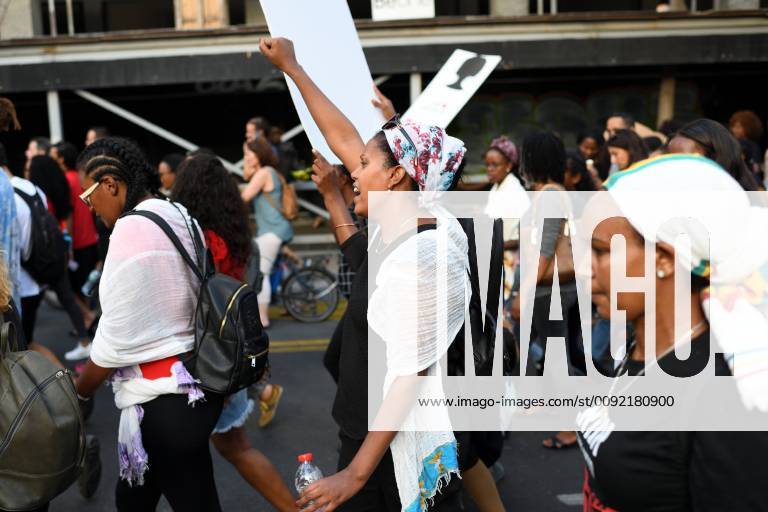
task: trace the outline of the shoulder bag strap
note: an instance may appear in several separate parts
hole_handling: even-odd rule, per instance
[[[18,351],[18,345],[17,343],[15,325],[11,322],[4,322],[0,328],[0,359],[2,359],[4,355],[10,352]]]
[[[198,265],[193,260],[174,231],[164,219],[155,213],[147,210],[134,210],[124,214],[123,216],[140,216],[150,220],[160,227],[176,248],[186,263],[193,271],[198,278],[202,281],[203,275]]]
[[[273,198],[270,194],[275,190],[276,183],[274,183],[276,176],[281,185],[281,194],[285,193],[285,182],[281,179],[282,177],[275,171],[271,170],[269,171],[275,173],[272,175],[273,181],[273,190],[269,192],[263,191],[262,190],[262,194],[270,205],[279,212],[282,217],[288,219],[282,207],[278,207]]]

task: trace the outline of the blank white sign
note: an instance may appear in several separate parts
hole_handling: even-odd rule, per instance
[[[298,61],[313,80],[324,93],[350,120],[366,142],[377,132],[385,121],[380,111],[370,103],[374,96],[372,79],[346,0],[260,0],[272,37],[285,37],[293,41]],[[294,104],[311,144],[332,163],[340,163],[339,159],[332,154],[318,127],[314,122],[295,84],[286,76],[287,82]]]
[[[375,21],[381,21],[407,19],[414,19],[431,18],[435,17],[435,0],[371,0],[372,10],[372,19]]]
[[[481,55],[463,50],[457,48],[427,87],[403,116],[422,123],[446,128],[497,66],[501,60],[501,56],[489,55]]]

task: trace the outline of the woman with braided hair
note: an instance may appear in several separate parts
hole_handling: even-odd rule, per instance
[[[84,190],[80,197],[113,231],[104,265],[100,288],[102,315],[92,346],[91,354],[76,388],[81,400],[88,400],[105,380],[111,377],[117,407],[121,410],[118,440],[120,475],[116,493],[117,511],[154,510],[162,494],[175,511],[221,511],[214,480],[208,439],[221,413],[224,397],[200,390],[181,362],[181,356],[190,352],[194,344],[193,317],[200,283],[165,233],[154,222],[140,216],[122,216],[133,209],[156,213],[167,222],[190,254],[195,254],[192,230],[196,229],[202,240],[203,232],[183,206],[161,198],[159,176],[136,145],[122,138],[108,137],[89,145],[78,158],[78,165]]]

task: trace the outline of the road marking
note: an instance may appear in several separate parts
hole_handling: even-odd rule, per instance
[[[329,339],[315,339],[313,340],[286,340],[274,341],[270,343],[270,353],[286,353],[309,352],[316,352],[325,351],[329,343]]]
[[[582,506],[583,504],[584,497],[582,493],[575,493],[571,494],[561,494],[557,495],[557,499],[562,503],[567,506]]]
[[[324,339],[318,339],[296,340],[283,340],[271,341],[270,344],[273,347],[284,347],[306,345],[327,345],[330,339],[326,338]]]
[[[307,346],[303,347],[281,348],[274,349],[270,349],[270,353],[274,354],[277,353],[287,353],[310,352],[324,352],[327,348],[327,346]]]

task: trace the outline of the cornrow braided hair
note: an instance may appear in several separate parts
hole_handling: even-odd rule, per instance
[[[84,149],[78,158],[77,167],[87,175],[91,175],[93,180],[97,181],[106,175],[111,175],[127,185],[126,203],[123,211],[130,211],[137,205],[139,200],[148,193],[159,198],[163,197],[160,191],[161,183],[157,170],[149,164],[141,149],[133,142],[127,139],[118,137],[106,137],[96,141]]]

